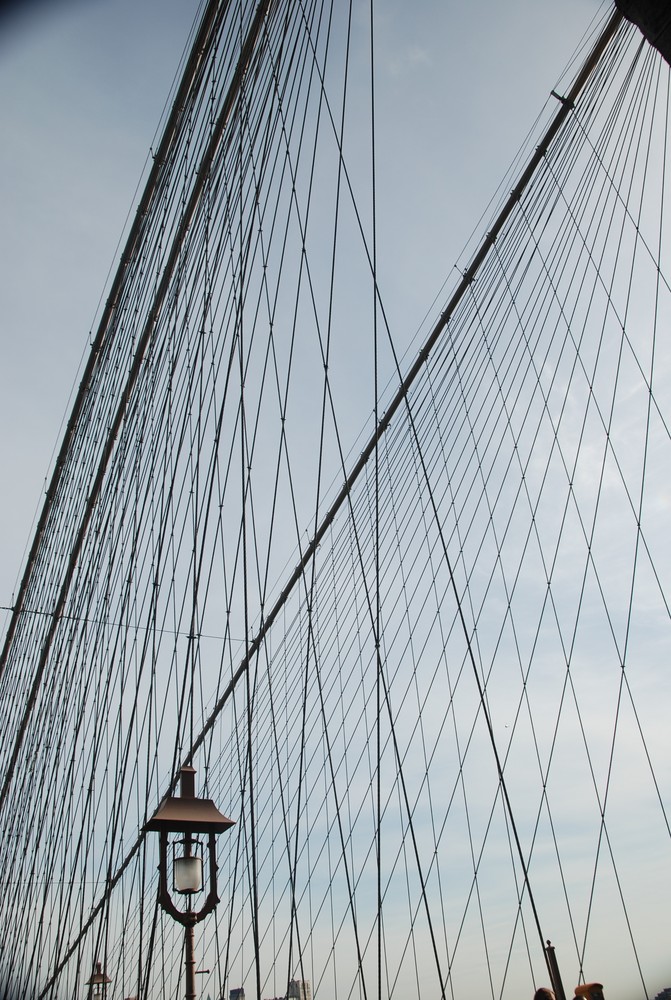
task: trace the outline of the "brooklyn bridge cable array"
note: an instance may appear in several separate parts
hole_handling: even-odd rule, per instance
[[[359,139],[373,105],[374,21],[351,4],[209,3],[102,321],[21,589],[2,658],[4,912],[25,948],[0,955],[0,976],[6,994],[52,997],[81,994],[96,959],[111,971],[118,996],[179,996],[183,955],[179,931],[157,906],[157,845],[140,831],[187,758],[201,786],[237,824],[219,845],[221,903],[196,932],[205,991],[222,998],[236,985],[259,999],[286,995],[290,979],[310,982],[315,996],[471,995],[475,968],[479,995],[510,997],[545,977],[534,911],[575,981],[611,966],[614,932],[626,981],[643,997],[659,970],[669,849],[668,682],[662,669],[669,652],[669,358],[664,336],[671,308],[665,182],[668,150],[669,68],[626,21],[619,24],[574,102],[561,107],[561,123],[496,233],[473,274],[455,274],[444,321],[431,316],[423,335],[444,326],[400,399],[402,338],[386,311],[373,183],[382,168]],[[369,459],[356,462],[361,413],[374,413]]]

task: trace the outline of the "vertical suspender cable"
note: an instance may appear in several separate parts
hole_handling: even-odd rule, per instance
[[[375,584],[374,639],[376,670],[376,777],[375,781],[376,797],[376,834],[377,950],[377,998],[382,1000],[382,977],[383,931],[382,908],[382,736],[381,727],[382,705],[382,682],[380,576],[379,443],[376,437],[374,457],[374,564]],[[379,422],[379,356],[378,323],[376,198],[376,145],[375,122],[375,69],[374,0],[370,0],[369,16],[370,30],[371,148],[371,219],[373,315],[373,336],[374,424],[376,429]]]
[[[443,333],[463,296],[471,284],[571,110],[623,20],[623,15],[616,11],[609,20],[517,183],[468,267],[384,414],[377,422],[374,433],[363,450],[282,591],[254,637],[248,640],[244,658],[195,739],[185,759],[188,764],[214,726],[219,716],[316,552],[325,535],[390,425],[395,414],[406,400],[410,389],[422,370],[433,348]],[[152,332],[160,304],[167,293],[172,272],[179,253],[179,247],[195,211],[208,174],[208,170],[249,64],[271,0],[259,3],[225,102],[175,242],[151,313],[138,346],[138,352],[101,460],[94,488],[95,498],[85,513],[71,558],[56,614],[44,647],[32,695],[34,701],[58,618],[63,606],[92,512],[132,388],[138,376],[144,352]],[[52,976],[41,996],[45,995],[53,983],[142,843],[140,835],[110,880],[79,935]],[[5,799],[32,705],[29,701],[0,799],[0,807]]]
[[[260,0],[242,48],[239,60],[211,138],[201,162],[192,191],[179,225],[150,311],[138,341],[136,352],[108,434],[69,558],[22,717],[0,791],[0,810],[3,805],[9,789],[20,750],[38,694],[49,653],[69,592],[70,587],[119,432],[161,310],[167,296],[179,258],[181,249],[201,200],[213,161],[241,88],[272,0]],[[5,666],[16,624],[30,580],[33,562],[59,489],[61,476],[96,365],[98,354],[106,336],[127,268],[122,261],[108,306],[105,325],[101,325],[77,398],[54,473],[27,566],[0,663],[0,677]],[[181,111],[166,140],[161,142],[161,152],[165,153],[182,118]],[[200,69],[205,55],[194,48],[193,54],[196,69]],[[139,251],[141,224],[135,242],[131,248],[133,256]],[[153,189],[146,198],[147,206],[151,201]],[[194,71],[190,84],[194,83],[198,74]],[[218,3],[212,2],[209,9],[218,8]],[[210,46],[212,32],[208,31],[207,36]],[[144,196],[138,214],[145,203]]]
[[[28,557],[0,658],[0,678],[4,672],[16,627],[24,608],[26,593],[31,581],[33,568],[63,476],[71,446],[79,427],[79,421],[104,347],[111,332],[113,318],[130,268],[139,257],[146,219],[150,211],[169,162],[169,153],[172,143],[181,131],[189,96],[200,78],[218,29],[221,0],[210,0],[202,20],[193,46],[167,123],[160,142],[117,269],[69,418]]]
[[[219,698],[185,759],[188,764],[213,727],[218,716],[240,680],[315,554],[327,532],[390,425],[395,414],[405,401],[410,390],[448,324],[463,296],[470,286],[532,178],[553,140],[569,114],[602,55],[624,19],[622,14],[615,12],[606,25],[571,88],[530,159],[521,176],[458,284],[446,307],[430,332],[415,360],[384,413],[378,420],[374,433],[367,443],[295,567],[274,604],[262,621],[240,665]]]

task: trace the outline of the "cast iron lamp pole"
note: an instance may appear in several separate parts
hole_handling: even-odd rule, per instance
[[[160,836],[159,859],[159,902],[162,908],[185,927],[185,1000],[196,1000],[194,943],[194,926],[215,908],[219,900],[217,893],[216,835],[230,828],[235,823],[219,812],[212,800],[196,798],[195,793],[195,770],[191,767],[182,767],[180,774],[180,795],[166,797],[144,829],[158,832]],[[209,887],[207,896],[201,908],[196,911],[192,909],[192,894],[204,888],[202,846],[197,834],[206,835],[209,864]],[[173,858],[172,863],[173,888],[175,892],[188,896],[188,908],[182,911],[174,904],[168,884],[168,834],[180,834],[179,838],[172,841]]]

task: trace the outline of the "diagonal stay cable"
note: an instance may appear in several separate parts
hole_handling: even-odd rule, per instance
[[[142,333],[139,338],[134,359],[110,428],[69,558],[49,629],[44,641],[24,712],[17,733],[0,794],[0,810],[3,805],[10,787],[19,753],[37,697],[52,644],[67,597],[81,551],[131,395],[142,369],[146,351],[154,332],[160,311],[167,297],[180,256],[182,244],[186,238],[206,187],[207,177],[251,61],[262,26],[271,4],[271,0],[260,0],[253,20],[241,51],[237,66],[211,138],[203,157],[189,200],[177,230],[164,271]],[[57,494],[68,444],[88,389],[97,354],[94,349],[81,389],[58,461],[34,544],[35,548],[39,547],[40,535]],[[29,562],[9,630],[6,644],[0,664],[0,674],[6,662],[21,606],[21,599],[27,587],[31,566]],[[114,290],[123,282],[123,263],[120,283],[115,282]],[[113,311],[113,291],[110,316]]]
[[[23,606],[34,563],[55,501],[58,494],[68,455],[99,359],[110,330],[112,322],[130,266],[138,255],[142,238],[145,234],[146,220],[165,170],[170,168],[169,150],[175,137],[179,132],[185,115],[188,96],[199,77],[206,62],[211,45],[217,34],[216,28],[219,0],[210,0],[197,35],[186,69],[142,196],[105,307],[60,449],[20,586],[0,660],[0,677],[4,672],[12,641]]]
[[[463,296],[470,286],[555,138],[624,18],[616,11],[609,20],[518,181],[461,279],[388,407],[267,616],[262,619],[257,633],[250,641],[244,657],[192,744],[184,762],[189,763],[203,743],[240,680],[245,674],[268,633],[315,554],[326,533],[404,401]],[[11,783],[12,775],[59,620],[96,501],[132,389],[139,376],[145,351],[150,341],[161,305],[169,290],[173,270],[179,257],[181,240],[185,237],[205,187],[209,164],[214,157],[242,81],[253,55],[257,39],[270,6],[270,0],[262,0],[258,6],[225,101],[177,234],[149,316],[138,344],[137,352],[100,461],[98,471],[70,558],[51,626],[47,636],[0,796],[1,807]],[[116,871],[107,881],[104,891],[39,996],[45,996],[91,926],[142,845],[145,835],[141,832]],[[177,779],[173,776],[167,795],[176,787]]]
[[[463,275],[446,307],[430,332],[408,373],[402,381],[391,402],[327,512],[268,615],[261,621],[259,629],[240,665],[217,702],[184,761],[189,763],[201,745],[274,622],[317,550],[323,538],[368,462],[378,443],[389,427],[396,412],[405,400],[411,387],[422,370],[434,346],[447,326],[452,315],[464,294],[468,289],[543,158],[604,51],[624,18],[616,11],[608,22],[572,87],[533,154],[521,177]]]

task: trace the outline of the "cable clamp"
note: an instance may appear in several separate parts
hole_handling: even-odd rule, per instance
[[[573,101],[559,94],[554,90],[551,91],[551,96],[555,97],[564,107],[568,107],[570,109],[574,109],[575,105]]]

